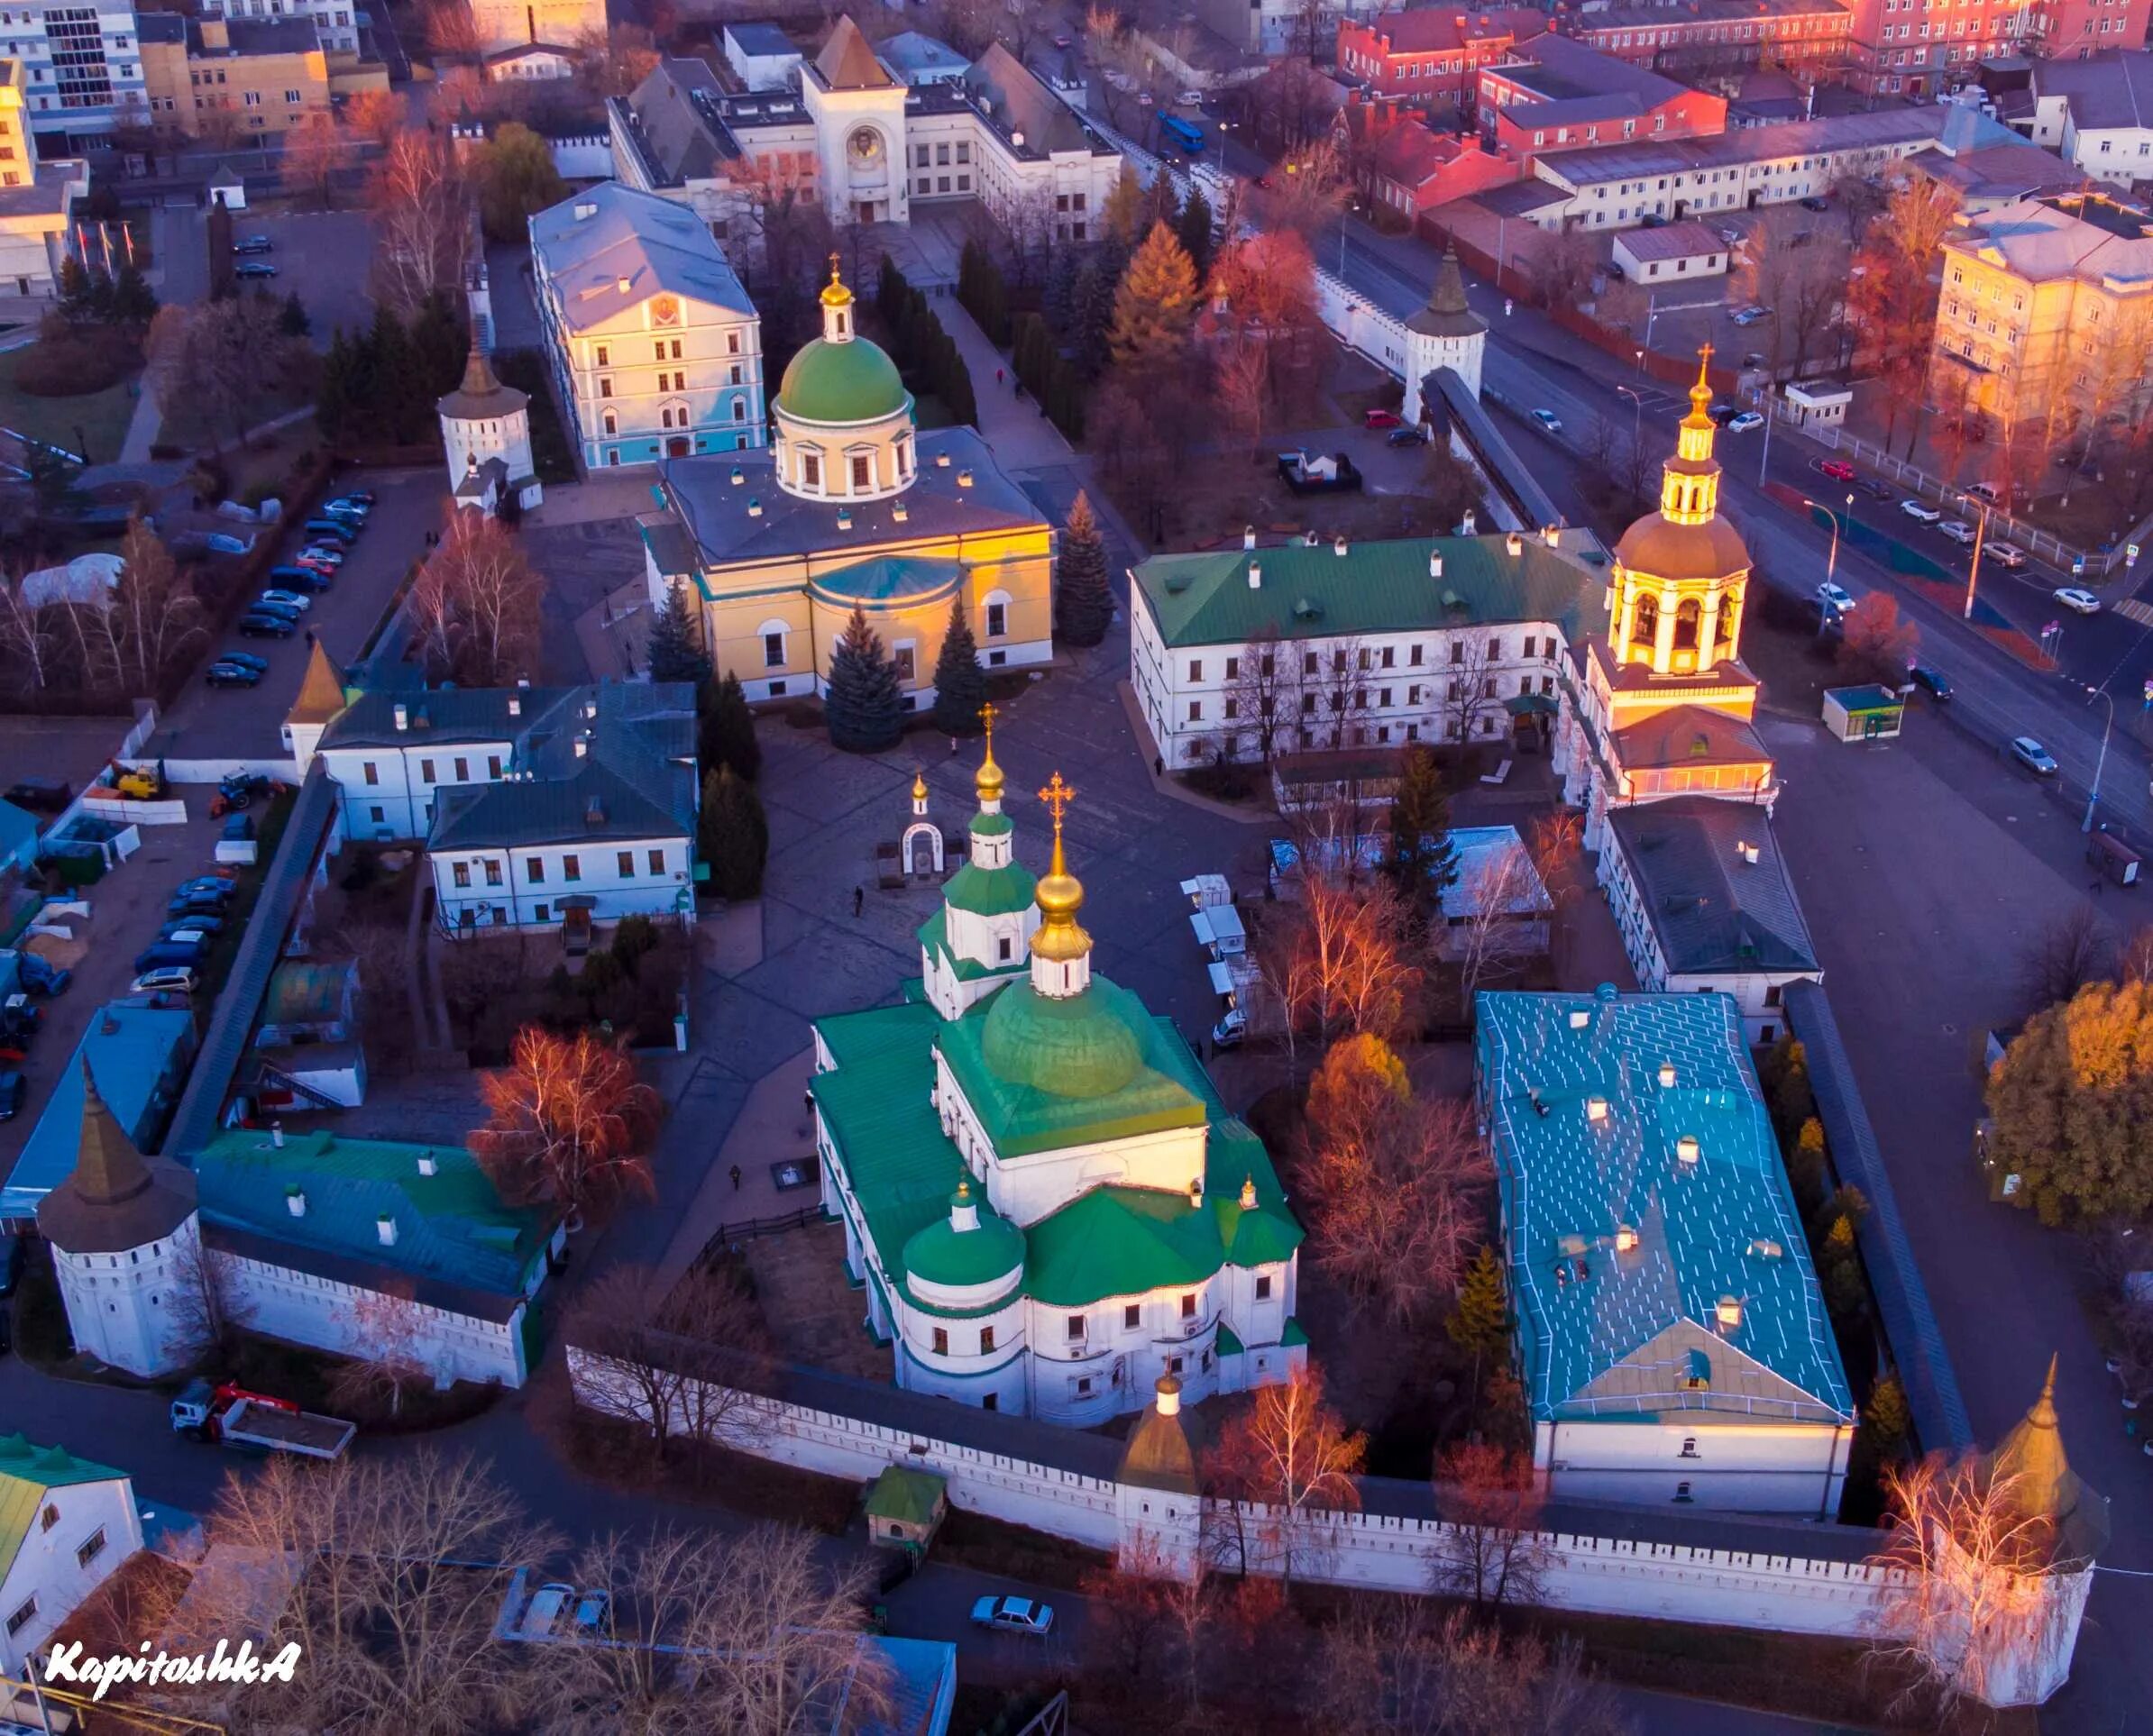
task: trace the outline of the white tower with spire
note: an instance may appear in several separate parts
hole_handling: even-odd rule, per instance
[[[1470,310],[1455,251],[1447,246],[1427,306],[1406,319],[1406,346],[1403,419],[1410,425],[1425,420],[1429,407],[1423,402],[1422,387],[1425,376],[1442,367],[1454,370],[1476,400],[1480,393],[1483,354],[1489,328],[1485,320]]]
[[[990,704],[981,710],[986,736],[983,762],[974,779],[979,809],[968,826],[968,859],[946,883],[943,908],[920,927],[923,980],[928,999],[946,1019],[953,1019],[1006,982],[1023,974],[1041,916],[1033,896],[1040,882],[1013,858],[1013,823],[1002,810],[1006,776],[993,756],[993,727],[998,709]]]

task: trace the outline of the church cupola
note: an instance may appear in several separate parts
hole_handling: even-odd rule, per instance
[[[1690,411],[1679,425],[1677,453],[1664,464],[1660,510],[1672,523],[1694,525],[1708,523],[1716,512],[1720,470],[1714,457],[1715,425],[1709,413],[1712,392],[1707,378],[1711,344],[1701,346],[1699,375],[1690,391]]]
[[[1036,884],[1035,901],[1040,914],[1040,926],[1031,940],[1031,982],[1039,993],[1050,999],[1065,999],[1082,992],[1090,982],[1091,937],[1076,920],[1085,896],[1081,882],[1067,870],[1063,838],[1063,817],[1076,793],[1056,772],[1039,797],[1052,813],[1054,834],[1049,873]]]
[[[974,777],[979,809],[970,828],[970,858],[973,864],[984,870],[996,870],[1011,865],[1013,827],[1001,809],[1006,776],[994,757],[993,726],[999,709],[990,703],[981,709],[985,736],[984,761]]]
[[[833,254],[830,264],[830,279],[820,293],[824,340],[832,343],[847,343],[854,341],[854,294],[841,280],[837,257]]]

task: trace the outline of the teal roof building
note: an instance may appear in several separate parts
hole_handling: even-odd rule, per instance
[[[1092,939],[1077,920],[1085,896],[1064,855],[1061,817],[1074,794],[1057,777],[1040,795],[1056,815],[1049,870],[1037,878],[1015,861],[990,718],[967,863],[948,882],[943,907],[920,927],[922,980],[903,1003],[818,1020],[814,1099],[826,1209],[845,1224],[848,1273],[863,1288],[866,1328],[892,1348],[896,1384],[974,1405],[1086,1427],[1146,1406],[1160,1377],[1175,1377],[1194,1401],[1284,1378],[1306,1358],[1306,1340],[1294,1318],[1301,1230],[1262,1143],[1224,1104],[1172,1024],[1091,967]]]
[[[1484,992],[1476,997],[1477,1090],[1497,1171],[1518,1366],[1535,1431],[1536,1461],[1559,1498],[1715,1505],[1736,1510],[1835,1516],[1856,1413],[1735,1001],[1721,993],[1620,994],[1606,984],[1592,994]]]
[[[75,1171],[85,1119],[83,1092],[71,1087],[86,1063],[93,1068],[105,1102],[128,1140],[142,1153],[157,1153],[197,1049],[194,1016],[184,1008],[160,1008],[142,997],[107,1003],[95,1014],[31,1132],[0,1193],[0,1220],[32,1220],[40,1201]]]

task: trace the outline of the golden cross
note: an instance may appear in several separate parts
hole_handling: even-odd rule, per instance
[[[1040,799],[1049,807],[1052,816],[1057,839],[1060,836],[1064,813],[1076,798],[1076,790],[1064,781],[1058,769],[1053,774],[1049,784],[1037,792]]]
[[[829,257],[830,268],[830,282],[836,284],[841,281],[839,274],[840,253],[833,249]]]
[[[1709,360],[1714,350],[1714,346],[1709,340],[1700,346],[1700,367],[1699,379],[1700,384],[1706,380],[1709,366]]]
[[[992,736],[994,719],[1000,713],[1000,709],[990,701],[983,704],[977,714],[984,725],[987,754],[991,756]]]

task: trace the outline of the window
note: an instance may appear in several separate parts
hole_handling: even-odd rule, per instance
[[[786,662],[783,632],[766,632],[763,635],[765,663],[766,668],[782,668]]]
[[[602,413],[601,419],[602,432],[609,435],[616,435],[618,432],[618,424],[617,413],[609,408]],[[609,462],[618,463],[617,454],[609,454]]]
[[[900,681],[910,683],[916,679],[916,666],[915,647],[911,643],[895,646],[893,653],[893,665]]]
[[[502,761],[499,755],[488,755],[489,778],[499,780],[502,773]]]
[[[986,635],[990,639],[1006,636],[1006,603],[992,602],[986,606],[985,615]]]
[[[601,344],[595,347],[595,366],[605,367],[609,365],[609,346]]]
[[[1013,956],[1013,945],[1012,939],[1006,936],[997,937],[997,953],[998,962],[1010,963]]]
[[[1197,1295],[1193,1293],[1186,1293],[1180,1297],[1179,1311],[1180,1319],[1186,1320],[1196,1318],[1197,1311]]]
[[[288,88],[285,92],[285,99],[288,105],[298,105],[302,100],[301,92],[297,89]]]
[[[1674,1500],[1678,1503],[1689,1503],[1692,1501],[1691,1484],[1688,1481],[1682,1481],[1678,1483]]]
[[[959,142],[956,148],[956,160],[958,164],[968,164],[971,160],[971,147],[969,142]]]
[[[987,1412],[998,1411],[998,1394],[991,1392],[983,1395],[981,1408]]]
[[[468,888],[471,884],[470,864],[465,862],[456,862],[452,866],[453,883],[459,888]]]
[[[420,779],[422,782],[433,783],[435,780],[435,762],[429,758],[422,758],[420,762]]]
[[[41,1531],[48,1531],[58,1523],[60,1517],[59,1510],[56,1505],[49,1503],[43,1508],[41,1522]],[[111,1263],[116,1266],[116,1257]]]
[[[380,781],[377,764],[371,762],[362,763],[362,775],[364,783],[370,786],[378,785]]]
[[[1240,672],[1240,659],[1236,656],[1230,656],[1225,659],[1224,679],[1230,681],[1238,680]]]
[[[540,857],[527,858],[527,881],[528,884],[536,885],[545,883],[545,873],[543,861]]]
[[[1126,1329],[1137,1329],[1141,1324],[1141,1312],[1140,1304],[1125,1304],[1124,1309],[1124,1326]]]
[[[38,1611],[37,1599],[34,1595],[27,1599],[7,1618],[6,1628],[9,1636],[14,1636],[36,1617]]]
[[[802,486],[811,489],[820,489],[820,462],[819,453],[806,452],[802,455]]]
[[[105,1550],[106,1544],[106,1530],[102,1526],[77,1549],[76,1557],[79,1567],[87,1567]]]
[[[1093,1391],[1094,1384],[1093,1377],[1087,1375],[1077,1377],[1073,1384],[1073,1395],[1079,1398],[1090,1396]]]
[[[1191,699],[1188,703],[1187,721],[1197,722],[1202,720],[1203,713],[1202,701]]]
[[[632,850],[622,850],[617,854],[617,868],[619,878],[632,879],[635,873],[634,858]]]
[[[648,872],[655,876],[663,874],[665,871],[664,851],[661,848],[653,848],[647,851]]]
[[[563,861],[564,881],[572,883],[581,882],[580,855],[572,853],[564,855]]]
[[[609,398],[612,397],[612,382],[609,377],[601,377],[599,381],[600,394],[601,397]]]
[[[1453,641],[1450,646],[1450,661],[1452,665],[1463,664],[1464,657],[1464,647],[1461,642]]]
[[[1685,1458],[1694,1458],[1699,1457],[1697,1437],[1684,1437],[1679,1456]]]
[[[1086,1317],[1079,1312],[1066,1317],[1066,1338],[1071,1341],[1083,1340],[1086,1335]]]
[[[454,760],[455,781],[459,783],[468,782],[470,779],[468,759],[463,756],[457,756]]]
[[[851,459],[851,487],[855,492],[865,492],[872,488],[871,458],[866,454],[854,454]]]
[[[1192,681],[1200,681],[1203,678],[1203,665],[1201,660],[1192,659],[1189,663],[1189,671],[1188,679]]]
[[[737,331],[731,331],[727,333],[728,354],[737,355],[740,353],[740,333]]]
[[[1489,662],[1499,662],[1502,656],[1501,641],[1498,638],[1489,640],[1488,657]]]
[[[499,860],[488,860],[483,864],[485,882],[489,887],[499,887],[503,882],[503,865]]]
[[[1272,1277],[1269,1275],[1259,1275],[1255,1279],[1255,1298],[1260,1301],[1269,1299],[1272,1292]]]
[[[948,1331],[945,1328],[937,1327],[932,1329],[932,1351],[938,1355],[947,1355],[948,1351]]]
[[[981,1327],[979,1337],[979,1351],[983,1356],[993,1352],[994,1348],[994,1329],[991,1326]]]

